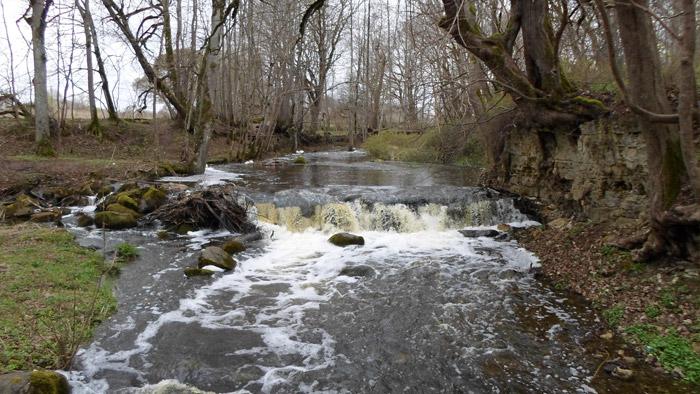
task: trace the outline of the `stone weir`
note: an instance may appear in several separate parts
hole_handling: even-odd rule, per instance
[[[340,230],[347,231],[385,231],[408,232],[462,228],[472,226],[493,226],[504,223],[530,223],[534,218],[524,214],[518,207],[524,205],[519,197],[486,188],[462,187],[414,187],[410,188],[357,186],[332,186],[312,189],[291,189],[269,194],[249,192],[249,196],[255,203],[258,220],[283,226],[292,231],[302,231],[309,229],[328,231]]]

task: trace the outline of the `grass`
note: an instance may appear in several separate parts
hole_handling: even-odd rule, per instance
[[[69,232],[59,229],[24,224],[10,227],[0,227],[0,290],[0,373],[15,370],[30,370],[36,368],[56,369],[67,367],[79,345],[90,338],[94,327],[114,311],[116,305],[109,284],[102,281],[103,259],[98,253],[78,246]]]
[[[394,130],[383,131],[376,135],[370,136],[362,146],[373,158],[384,160],[429,163],[455,164],[460,166],[481,167],[485,164],[484,150],[475,137],[465,138],[463,133],[455,129],[446,129],[441,131],[435,128],[431,128],[420,134],[407,134]]]
[[[134,260],[139,255],[137,247],[128,243],[123,243],[116,246],[116,254],[118,259],[122,262],[126,263]]]
[[[609,325],[615,327],[619,325],[622,320],[624,316],[624,311],[625,309],[623,305],[616,305],[603,311],[602,314],[605,319]]]
[[[681,371],[684,379],[694,383],[700,383],[700,355],[694,352],[691,343],[686,339],[680,336],[673,330],[666,334],[661,334],[655,326],[648,324],[639,324],[627,328],[626,332],[631,335],[644,346],[646,351],[655,357],[664,368],[669,371]]]

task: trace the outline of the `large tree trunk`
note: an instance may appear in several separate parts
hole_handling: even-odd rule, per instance
[[[677,132],[671,125],[651,122],[646,116],[640,115],[638,119],[639,126],[646,140],[648,168],[651,175],[648,182],[649,214],[651,232],[640,258],[647,259],[669,250],[674,241],[668,238],[668,234],[662,220],[664,212],[675,203],[680,191],[685,170],[681,155]],[[643,10],[649,3],[645,0],[635,0],[641,7],[632,5],[630,0],[621,0],[617,2],[616,11],[622,45],[626,61],[629,84],[629,99],[632,103],[654,113],[663,114],[670,114],[670,105],[666,96],[665,87],[661,76],[656,41],[650,15]]]
[[[50,136],[50,119],[48,99],[46,58],[45,35],[47,16],[49,9],[53,3],[53,0],[30,0],[32,12],[26,21],[31,25],[34,66],[34,73],[33,82],[35,98],[35,136],[36,150],[37,154],[44,156],[54,155],[55,153],[51,145]]]
[[[697,164],[697,151],[694,139],[694,129],[693,114],[696,104],[695,60],[696,32],[697,27],[694,0],[681,0],[682,10],[682,33],[680,45],[680,53],[679,98],[678,106],[680,134],[683,158],[685,163],[690,185],[696,202],[700,202],[700,176]]]

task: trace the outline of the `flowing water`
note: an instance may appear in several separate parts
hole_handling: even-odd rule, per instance
[[[124,392],[182,393],[187,392],[293,393],[302,392],[346,393],[635,392],[676,391],[666,378],[651,378],[640,370],[633,382],[622,382],[596,371],[602,360],[593,355],[607,351],[597,339],[600,328],[595,315],[583,304],[549,288],[532,278],[537,259],[510,239],[466,238],[456,230],[510,223],[515,226],[533,224],[514,199],[492,190],[467,187],[475,183],[475,173],[453,167],[369,162],[360,151],[307,154],[309,165],[292,165],[293,156],[259,163],[222,166],[207,171],[203,177],[168,179],[205,186],[225,181],[236,183],[254,207],[264,239],[251,243],[249,249],[236,257],[240,264],[233,273],[218,273],[212,278],[184,278],[182,268],[196,264],[197,250],[213,240],[231,237],[229,233],[202,231],[167,240],[159,240],[156,228],[107,233],[107,250],[124,240],[139,246],[140,259],[124,268],[116,284],[119,311],[97,329],[94,340],[80,351],[69,380],[77,393]],[[364,236],[366,245],[339,248],[326,241],[329,235],[342,229]],[[104,246],[101,231],[72,228],[83,245]]]

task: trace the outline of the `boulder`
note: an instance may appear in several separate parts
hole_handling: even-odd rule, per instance
[[[226,242],[222,245],[222,247],[226,252],[230,254],[234,254],[242,252],[246,250],[246,246],[240,240],[236,239],[233,239]]]
[[[52,371],[39,370],[30,372],[14,372],[0,375],[0,393],[14,393],[59,394],[67,394],[71,391],[70,386],[66,378],[62,375]]]
[[[364,237],[348,233],[337,233],[329,238],[328,241],[337,246],[343,247],[351,245],[365,245]]]
[[[491,229],[464,229],[458,231],[465,237],[471,238],[482,237],[495,237],[501,234],[499,231]]]
[[[235,269],[237,263],[226,251],[221,248],[212,246],[204,249],[201,253],[198,260],[198,267],[201,268],[210,265],[226,270],[231,270]]]
[[[94,219],[90,216],[84,213],[80,212],[80,213],[76,214],[76,221],[79,227],[88,227],[94,225]]]
[[[189,278],[190,277],[203,276],[212,276],[215,272],[211,270],[204,269],[197,267],[186,267],[184,270],[184,274]]]
[[[304,156],[299,156],[294,159],[293,163],[298,164],[307,164],[307,161]]]
[[[371,277],[375,275],[375,271],[372,267],[365,265],[358,265],[354,266],[346,267],[340,271],[339,276],[360,277]]]
[[[144,213],[148,213],[152,212],[163,204],[167,199],[165,192],[161,190],[154,187],[149,187],[143,195],[139,204],[139,212]]]
[[[4,214],[5,218],[13,218],[17,219],[24,218],[29,218],[33,212],[33,207],[37,205],[28,195],[21,194],[15,198],[15,202],[4,207]]]
[[[137,212],[120,204],[112,204],[108,205],[106,210],[108,211],[126,214],[128,214],[138,218],[142,216]]]
[[[110,229],[123,229],[135,227],[137,226],[137,221],[136,217],[130,214],[116,212],[110,211],[106,211],[102,212],[95,213],[95,223],[96,227],[100,228],[104,227]]]
[[[120,193],[117,198],[117,203],[123,206],[133,210],[136,211],[139,207],[139,203],[133,198],[127,194],[123,193]]]
[[[61,219],[62,215],[61,211],[57,210],[47,210],[49,211],[44,211],[33,214],[30,219],[33,222],[41,223],[48,222],[55,222]]]

